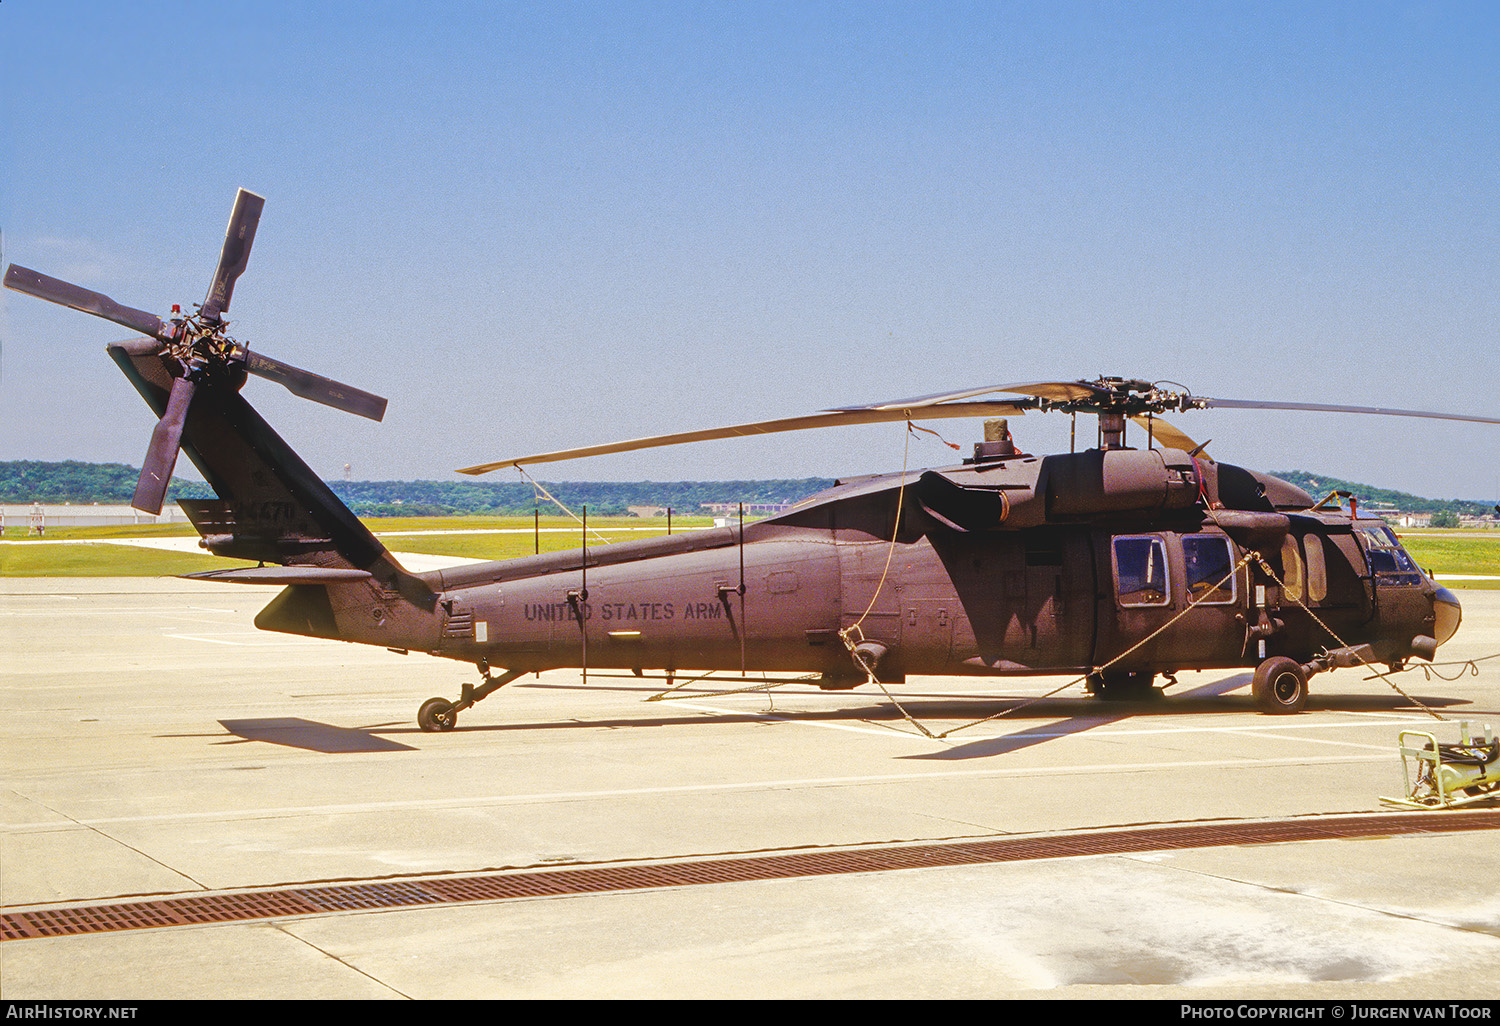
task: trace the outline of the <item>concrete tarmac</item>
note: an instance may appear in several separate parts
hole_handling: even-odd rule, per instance
[[[648,703],[660,683],[559,671],[522,679],[462,715],[456,732],[424,735],[413,722],[420,701],[455,696],[474,669],[428,657],[262,633],[250,623],[275,589],[147,579],[0,579],[0,903],[6,912],[309,884],[926,841],[1054,834],[1128,825],[1282,820],[1383,813],[1379,798],[1402,791],[1397,732],[1419,729],[1456,742],[1460,720],[1500,728],[1500,658],[1450,680],[1399,674],[1403,694],[1355,669],[1315,677],[1308,711],[1296,717],[1264,717],[1251,704],[1248,672],[1184,673],[1165,701],[1100,705],[1074,689],[937,740],[923,735],[878,689],[826,693],[800,685],[767,694],[711,695]],[[392,909],[0,941],[0,995],[8,999],[294,998],[853,998],[1492,999],[1500,997],[1500,834],[1487,830],[1077,857]],[[919,679],[890,692],[931,733],[941,733],[1050,691],[1066,679]],[[1465,622],[1441,662],[1500,654],[1500,591],[1461,591]]]

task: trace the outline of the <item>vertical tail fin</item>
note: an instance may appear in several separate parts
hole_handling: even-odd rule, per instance
[[[202,382],[187,416],[181,439],[182,449],[217,494],[217,500],[184,500],[183,507],[202,536],[204,546],[215,555],[294,566],[349,568],[368,572],[379,586],[416,602],[431,593],[425,584],[407,571],[237,391],[243,379],[209,380]],[[153,409],[160,415],[166,408],[174,378],[154,339],[111,344],[109,353]]]

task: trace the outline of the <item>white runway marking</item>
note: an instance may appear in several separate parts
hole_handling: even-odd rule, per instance
[[[260,640],[260,636],[249,632],[227,632],[219,635],[205,634],[178,634],[170,633],[163,631],[162,637],[177,640],[201,641],[207,643],[243,647],[275,647],[279,642],[268,640]],[[224,640],[230,637],[238,637],[252,639],[242,641]]]
[[[202,636],[192,635],[186,635],[163,633],[163,637],[179,640],[189,640],[200,641],[208,643],[247,647],[251,643],[243,642],[229,641]]]
[[[1365,713],[1369,720],[1354,722],[1316,720],[1307,722],[1228,727],[1217,726],[1173,725],[1148,728],[1112,728],[1113,718],[1097,714],[1100,722],[1090,728],[1096,737],[1106,734],[1111,738],[1200,733],[1266,737],[1275,737],[1278,731],[1403,726],[1416,722],[1430,722],[1430,718],[1414,713],[1409,715]],[[902,720],[889,726],[874,727],[810,720],[797,716],[720,707],[697,702],[682,701],[674,704],[720,715],[754,716],[758,718],[819,728],[867,734],[929,740]],[[940,740],[958,743],[1000,739],[1018,735],[1030,739],[1080,737],[1079,729],[1053,731],[1031,730],[1016,726],[1025,722],[1002,717],[991,724],[1009,725],[1017,728],[1003,733],[983,733],[961,730]],[[1310,738],[1279,738],[1289,741],[1376,748],[1377,746]],[[914,712],[914,718],[936,733],[941,733],[936,720],[928,720]],[[1086,715],[1058,718],[1066,722],[1093,718]],[[733,696],[742,700],[760,696]],[[909,700],[904,696],[897,696],[905,703]]]
[[[1074,765],[1059,767],[995,768],[917,772],[840,777],[773,779],[722,783],[504,795],[492,795],[439,799],[419,799],[174,813],[120,817],[71,818],[71,822],[88,827],[135,823],[265,819],[314,814],[335,815],[377,813],[411,809],[463,809],[642,797],[747,791],[830,788],[894,784],[956,778],[997,778],[1070,775],[1126,774],[1154,770],[1208,769],[1251,765],[1257,767],[1376,762],[1374,756],[1320,756],[1304,758],[1252,759],[1227,759],[1142,763],[1132,765],[1110,764]],[[9,832],[49,832],[58,830],[58,823],[0,823],[0,829]]]

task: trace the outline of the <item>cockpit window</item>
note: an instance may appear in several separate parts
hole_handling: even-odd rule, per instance
[[[1165,544],[1161,538],[1153,536],[1127,536],[1114,539],[1114,561],[1120,606],[1158,606],[1167,604],[1169,597]]]
[[[1412,573],[1419,569],[1401,546],[1394,532],[1384,526],[1366,526],[1357,529],[1361,541],[1365,549],[1371,572],[1376,574],[1387,573]]]
[[[1231,575],[1232,560],[1228,539],[1218,535],[1189,535],[1182,538],[1186,583],[1189,601],[1204,604],[1223,604],[1235,602],[1235,575]]]

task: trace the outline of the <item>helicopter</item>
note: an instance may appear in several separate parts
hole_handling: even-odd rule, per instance
[[[161,317],[23,267],[7,268],[5,287],[127,326],[141,337],[108,345],[109,354],[157,416],[132,505],[158,514],[179,452],[186,453],[218,498],[178,500],[210,553],[255,564],[186,575],[195,579],[282,588],[253,620],[258,629],[429,654],[474,665],[482,681],[422,703],[416,720],[423,731],[452,731],[460,713],[527,673],[563,668],[663,674],[669,682],[687,673],[800,674],[826,691],[905,681],[908,675],[1011,676],[1075,675],[1103,702],[1155,697],[1184,670],[1251,668],[1253,701],[1267,715],[1303,710],[1312,676],[1336,668],[1429,662],[1461,625],[1460,602],[1418,567],[1383,520],[1264,473],[1218,462],[1162,415],[1211,408],[1362,413],[1498,424],[1500,419],[1435,412],[1205,397],[1174,384],[1121,378],[983,386],[785,418],[523,456],[461,469],[467,474],[672,444],[833,426],[986,417],[985,439],[956,465],[849,479],[763,520],[605,545],[570,550],[425,572],[409,572],[241,395],[249,375],[275,381],[303,398],[379,421],[386,399],[252,351],[229,337],[224,316],[248,258],[265,199],[240,189],[206,299],[194,313]],[[1009,432],[1009,416],[1059,412],[1075,419],[1073,451],[1041,456],[1021,452]],[[1095,446],[1078,449],[1075,423],[1080,414],[1098,419]],[[1127,422],[1146,432],[1145,448],[1126,445]]]

